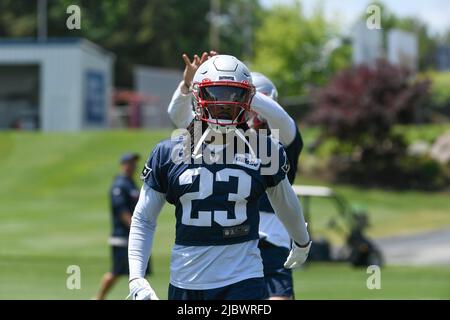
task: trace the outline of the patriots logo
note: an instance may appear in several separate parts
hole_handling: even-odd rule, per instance
[[[141,173],[140,178],[141,180],[145,180],[148,177],[152,170],[151,168],[146,165],[148,164],[146,164],[143,169]]]
[[[285,161],[283,165],[281,166],[281,170],[282,169],[284,173],[288,173],[288,172],[290,169],[290,164],[287,158],[287,156],[284,150],[283,151]]]
[[[289,169],[290,171],[290,167],[289,163],[285,163],[281,168],[282,169],[284,173],[288,173]]]

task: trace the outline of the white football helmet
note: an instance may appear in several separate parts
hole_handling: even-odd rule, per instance
[[[267,96],[276,101],[278,100],[278,92],[276,87],[270,79],[264,75],[258,72],[252,72],[251,74],[253,82],[257,92],[259,92]],[[252,111],[251,115],[249,119],[248,123],[250,127],[256,129],[265,128],[267,125],[267,121],[265,118],[253,111]]]
[[[258,72],[252,72],[251,74],[253,82],[253,84],[258,92],[262,93],[267,96],[276,101],[278,100],[278,92],[276,87],[271,80],[264,75]]]
[[[207,123],[212,130],[222,133],[227,133],[235,129],[237,125],[245,123],[247,118],[246,114],[250,109],[250,102],[255,92],[250,71],[243,63],[233,56],[227,55],[218,55],[211,58],[202,64],[196,72],[193,79],[193,91],[195,115],[197,119]]]

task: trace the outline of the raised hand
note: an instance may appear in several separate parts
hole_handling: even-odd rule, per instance
[[[185,63],[185,68],[183,74],[183,80],[185,84],[188,88],[191,86],[193,78],[195,74],[195,73],[200,66],[202,64],[207,60],[213,56],[217,55],[217,51],[210,51],[209,53],[205,52],[202,53],[201,57],[197,56],[199,55],[194,55],[192,62],[187,54],[183,54],[182,57]]]

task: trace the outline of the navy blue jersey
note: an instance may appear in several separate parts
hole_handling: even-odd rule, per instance
[[[285,146],[285,149],[287,157],[291,166],[289,171],[287,174],[289,180],[291,184],[293,184],[296,176],[298,163],[301,152],[303,148],[303,142],[302,137],[297,127],[296,129],[296,134],[294,140],[287,146]]]
[[[114,180],[110,190],[111,208],[112,215],[113,221],[113,225],[112,236],[123,237],[128,237],[129,233],[129,226],[125,225],[122,221],[121,216],[125,211],[132,214],[137,203],[139,196],[139,191],[136,186],[135,182],[130,178],[123,175],[119,175],[114,178]]]
[[[296,175],[299,157],[301,152],[303,148],[303,141],[300,133],[298,129],[297,130],[296,135],[292,143],[284,147],[286,152],[287,157],[290,164],[290,169],[287,174],[289,180],[292,185]],[[264,194],[260,200],[260,212],[274,213],[274,209],[272,207],[266,194]]]
[[[224,149],[219,154],[220,163],[194,160],[190,153],[190,148],[184,148],[184,142],[182,138],[162,141],[155,147],[146,164],[141,176],[147,185],[157,191],[166,194],[166,200],[175,206],[176,224],[176,244],[190,246],[226,245],[258,239],[259,215],[259,200],[267,188],[276,186],[280,181],[284,179],[289,168],[289,164],[284,150],[280,145],[276,145],[266,137],[260,137],[267,145],[266,149],[272,162],[261,161],[259,146],[256,151],[256,158],[248,153],[238,153],[234,150]],[[269,167],[275,167],[274,172],[269,175],[261,173]],[[274,153],[270,155],[271,146],[275,146]],[[185,150],[189,150],[188,157],[183,156]],[[225,157],[229,155],[233,158],[228,161]]]

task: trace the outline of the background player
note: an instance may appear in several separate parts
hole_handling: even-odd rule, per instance
[[[260,200],[260,213],[261,217],[260,226],[260,241],[259,245],[264,267],[264,274],[269,294],[271,299],[292,299],[294,295],[292,273],[291,269],[286,269],[283,265],[289,253],[291,242],[288,234],[282,224],[276,216],[266,194]],[[257,92],[262,93],[254,96],[251,106],[254,113],[248,124],[256,130],[267,129],[277,129],[279,141],[283,144],[289,161],[291,166],[287,176],[292,185],[296,175],[299,157],[303,147],[303,141],[295,122],[276,101],[278,97],[278,92],[274,84],[267,77],[260,73],[253,72],[252,76]]]
[[[139,156],[137,153],[126,153],[120,157],[121,172],[114,179],[109,192],[112,223],[112,233],[109,239],[109,244],[111,245],[112,257],[112,268],[110,272],[105,273],[102,278],[100,288],[95,298],[100,300],[104,299],[120,275],[129,275],[128,258],[128,239],[132,216],[134,210],[139,197],[139,190],[136,186],[135,182],[133,178],[136,171],[136,166]]]

